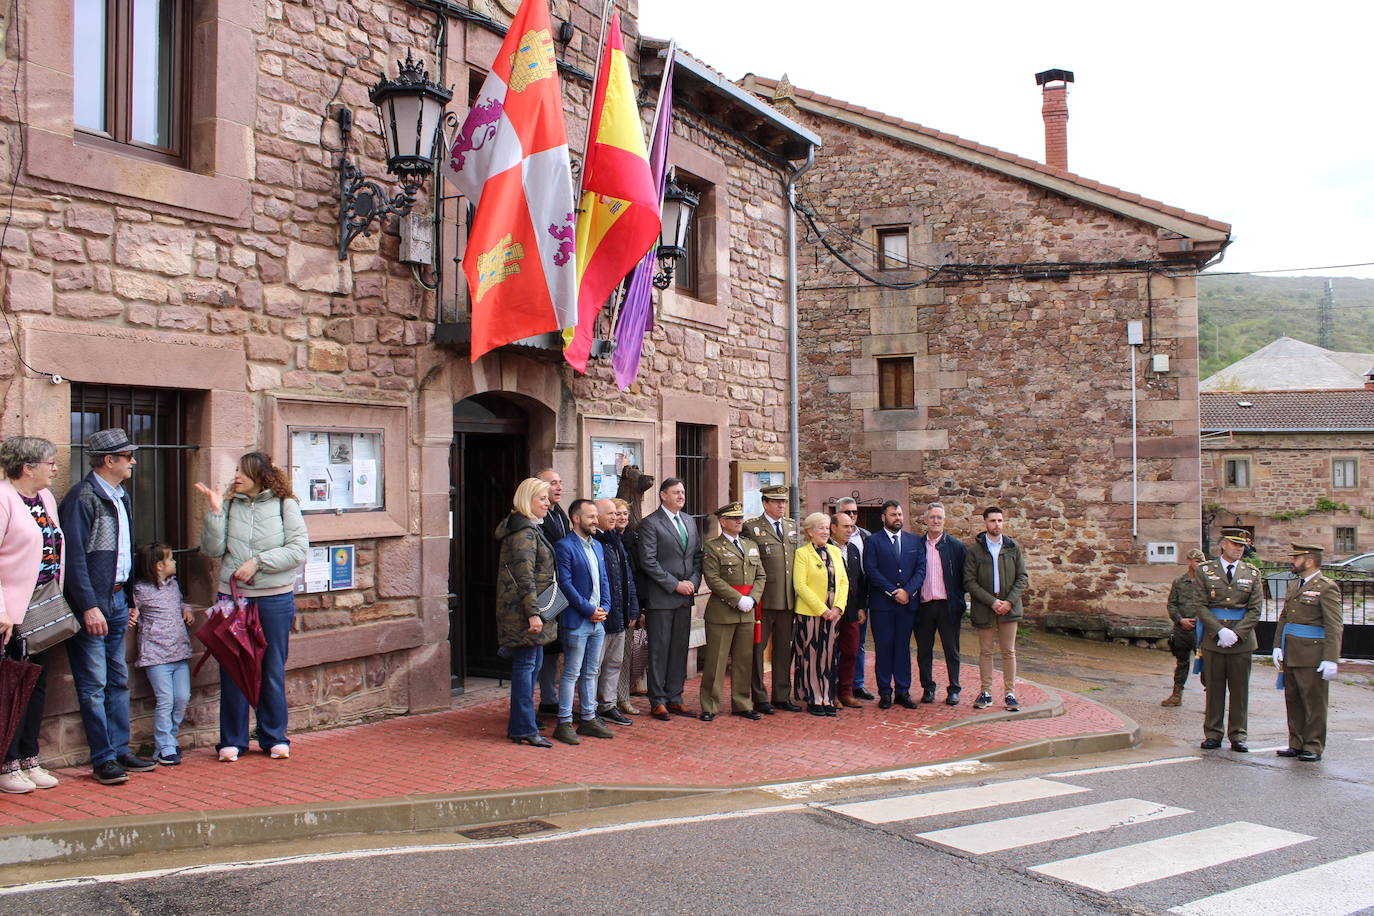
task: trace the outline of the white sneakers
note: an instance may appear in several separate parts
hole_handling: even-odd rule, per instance
[[[239,754],[238,747],[227,746],[220,749],[218,753],[218,760],[221,762],[232,762],[237,761]]]
[[[55,787],[60,783],[57,778],[38,764],[36,756],[24,759],[19,762],[21,774],[37,789],[46,789]]]
[[[24,794],[33,792],[37,786],[24,775],[22,770],[17,767],[0,774],[0,791],[9,794]]]
[[[269,756],[273,759],[288,759],[290,756],[290,749],[288,744],[282,743],[271,747],[269,751]]]

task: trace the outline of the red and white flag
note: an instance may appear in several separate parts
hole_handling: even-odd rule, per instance
[[[577,291],[573,189],[562,98],[547,0],[523,0],[482,88],[454,142],[444,173],[477,206],[468,238],[463,268],[471,295],[472,361],[496,347],[527,337],[575,326],[577,318]]]

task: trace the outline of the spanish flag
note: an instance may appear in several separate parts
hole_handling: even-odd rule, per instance
[[[564,351],[567,362],[580,372],[585,372],[596,316],[613,291],[658,240],[661,221],[659,195],[650,167],[633,84],[621,34],[619,13],[612,14],[595,89],[575,242],[578,288],[578,323]]]

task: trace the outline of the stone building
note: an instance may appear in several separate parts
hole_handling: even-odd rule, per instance
[[[1364,389],[1201,392],[1204,523],[1213,533],[1221,526],[1242,526],[1250,531],[1260,558],[1286,564],[1288,547],[1296,541],[1324,546],[1328,561],[1374,550],[1374,485],[1369,480],[1374,464],[1374,384]]]
[[[1060,158],[1049,166],[809,91],[750,75],[741,82],[814,130],[824,140],[814,166],[798,183],[800,201],[815,214],[815,226],[802,241],[799,274],[801,358],[801,476],[805,509],[820,510],[840,496],[853,496],[875,517],[883,499],[898,499],[916,516],[930,500],[947,504],[951,532],[967,539],[982,530],[980,512],[993,503],[1006,510],[1009,534],[1026,545],[1030,575],[1027,614],[1067,628],[1131,632],[1135,622],[1160,617],[1177,558],[1199,544],[1200,506],[1196,272],[1229,244],[1229,225],[1068,173],[1062,104],[1046,97],[1047,147]],[[1046,93],[1063,92],[1063,80],[1045,82]]]
[[[1,433],[43,435],[60,445],[59,491],[83,472],[80,439],[100,426],[121,425],[144,447],[134,479],[136,537],[194,547],[206,508],[191,483],[225,484],[239,454],[262,447],[292,471],[314,545],[332,548],[309,569],[291,647],[288,691],[293,729],[443,708],[468,676],[499,672],[490,611],[496,572],[491,534],[520,478],[551,464],[568,483],[565,501],[605,489],[620,465],[631,459],[650,474],[688,477],[692,512],[706,513],[728,497],[741,464],[786,461],[785,319],[787,246],[783,179],[817,138],[685,55],[678,73],[672,160],[702,198],[689,263],[661,298],[638,384],[619,394],[604,359],[579,378],[539,342],[503,348],[471,363],[464,347],[465,301],[453,256],[461,253],[462,201],[440,200],[440,262],[431,268],[403,262],[395,227],[357,239],[338,257],[340,106],[357,115],[348,156],[393,194],[368,89],[411,53],[456,94],[448,109],[461,119],[518,5],[512,0],[375,0],[158,0],[152,22],[123,0],[107,23],[98,4],[32,0],[7,22],[3,79],[20,89],[3,103],[3,171],[16,185],[0,223],[7,330],[0,359]],[[582,146],[599,25],[591,0],[552,3],[571,145]],[[43,749],[56,763],[84,760],[85,748],[63,652],[57,653]],[[629,52],[650,117],[663,44],[639,44],[634,0],[621,5]],[[216,738],[217,687],[210,669],[198,677],[185,731],[202,746]],[[180,559],[192,596],[202,606],[212,589],[209,565],[188,551]],[[151,698],[135,674],[135,739],[151,731]],[[132,46],[161,51],[132,62]]]

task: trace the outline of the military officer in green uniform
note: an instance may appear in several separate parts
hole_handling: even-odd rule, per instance
[[[744,533],[758,545],[767,577],[767,585],[760,600],[762,611],[762,632],[760,641],[755,644],[752,695],[755,709],[764,714],[772,714],[775,708],[798,713],[802,708],[791,701],[791,679],[795,597],[792,582],[793,555],[799,544],[799,530],[795,521],[786,517],[789,489],[784,484],[760,488],[764,514],[745,522]],[[772,646],[772,672],[771,697],[764,684],[763,667],[764,653],[770,642]]]
[[[1327,728],[1328,681],[1336,677],[1343,625],[1340,591],[1337,583],[1325,577],[1321,572],[1322,550],[1321,546],[1292,544],[1292,569],[1297,579],[1290,587],[1277,626],[1273,659],[1282,672],[1280,676],[1285,697],[1289,735],[1287,747],[1277,751],[1278,756],[1312,762],[1322,759]]]
[[[1171,694],[1159,704],[1164,707],[1179,707],[1181,703],[1196,642],[1196,619],[1191,616],[1200,586],[1197,576],[1198,566],[1207,559],[1200,549],[1192,549],[1187,556],[1187,572],[1177,577],[1172,584],[1167,603],[1167,611],[1173,623],[1173,628],[1169,641],[1169,647],[1175,658],[1174,683]]]
[[[727,659],[730,667],[732,714],[755,720],[762,718],[751,698],[756,602],[763,592],[767,579],[758,544],[742,536],[744,510],[741,502],[733,502],[716,510],[722,534],[706,541],[703,550],[703,580],[712,593],[705,609],[706,642],[700,696],[702,721],[710,722],[719,714]]]
[[[1260,616],[1263,597],[1262,577],[1258,569],[1242,559],[1249,540],[1247,531],[1237,528],[1224,528],[1219,543],[1220,557],[1199,565],[1198,574],[1201,586],[1193,602],[1191,615],[1201,629],[1200,644],[1203,666],[1203,681],[1206,693],[1203,750],[1221,747],[1224,720],[1227,724],[1226,735],[1233,751],[1248,752],[1248,697],[1252,653],[1258,647],[1254,629]]]

